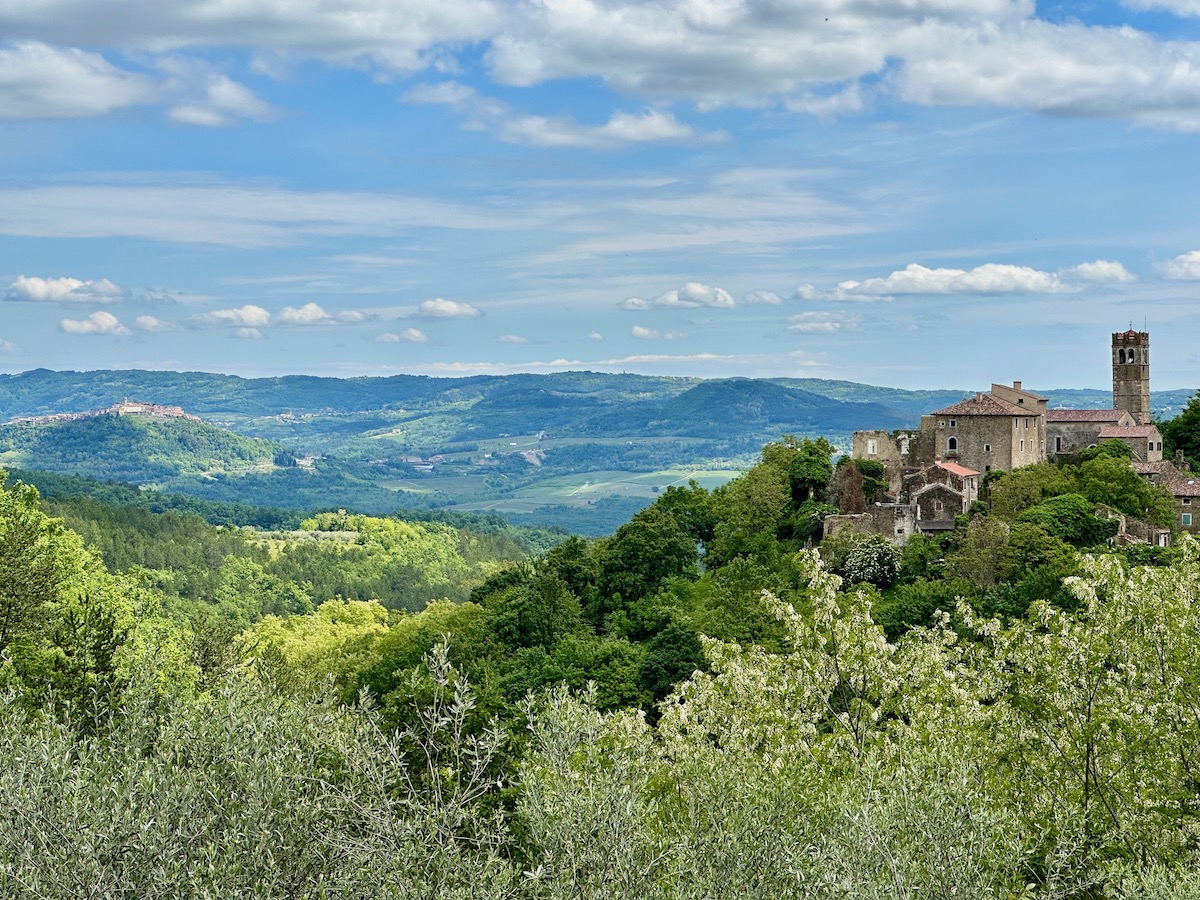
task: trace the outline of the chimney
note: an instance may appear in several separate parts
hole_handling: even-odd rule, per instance
[[[1013,386],[1014,390],[1018,390],[1018,391],[1022,390],[1022,381],[1014,381]]]
[[[981,392],[976,392],[975,396],[975,400],[977,401],[981,401],[982,399],[983,393]]]

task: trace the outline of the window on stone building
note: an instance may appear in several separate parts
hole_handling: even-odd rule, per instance
[[[1015,417],[1014,417],[1013,421],[1014,425],[1014,430],[1018,429],[1019,427],[1019,419]]]
[[[1156,449],[1160,451],[1162,450],[1162,442],[1160,441],[1156,443],[1158,444]]]
[[[949,426],[952,428],[956,427],[956,420],[952,418],[949,422]]]
[[[990,453],[992,448],[990,444],[984,444],[984,452],[986,453]]]
[[[1181,502],[1182,502],[1183,505],[1190,505],[1191,503],[1191,498],[1183,498]]]
[[[1184,526],[1191,526],[1192,522],[1192,514],[1188,513],[1183,513],[1181,516],[1181,524]]]
[[[947,451],[957,451],[957,439],[953,437],[949,437],[947,441]]]
[[[942,501],[936,500],[934,504],[934,508],[935,512],[940,512],[944,510],[944,505]]]
[[[868,454],[873,455],[877,453],[877,444],[875,440],[868,440]]]
[[[1022,439],[1020,442],[1020,450],[1023,452],[1025,449],[1025,441]]]
[[[1148,451],[1153,451],[1154,449],[1154,443],[1155,442],[1152,441],[1148,442]]]

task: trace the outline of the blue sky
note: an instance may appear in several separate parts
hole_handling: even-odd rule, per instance
[[[670,375],[839,378],[904,387],[978,388],[1016,378],[1035,388],[1107,386],[1109,333],[1132,325],[1151,330],[1155,389],[1195,386],[1200,341],[1200,0],[1037,4],[1020,0],[294,0],[0,0],[0,371],[142,367],[268,375],[451,375],[584,369]]]

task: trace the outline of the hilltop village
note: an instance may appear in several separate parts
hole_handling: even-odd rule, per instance
[[[164,405],[134,401],[125,398],[122,402],[105,408],[75,413],[56,413],[44,415],[14,418],[5,424],[18,425],[38,425],[56,422],[77,420],[109,415],[192,420],[201,421],[198,416],[187,413],[179,405]]]
[[[1175,498],[1178,529],[1188,533],[1200,533],[1200,519],[1193,520],[1192,504],[1200,495],[1200,476],[1192,475],[1179,453],[1174,461],[1163,460],[1163,437],[1150,416],[1150,358],[1149,333],[1132,330],[1112,334],[1112,409],[1047,409],[1048,400],[1024,389],[1020,380],[1010,385],[993,384],[990,390],[922,416],[916,432],[855,431],[851,457],[882,463],[888,482],[888,496],[861,514],[830,516],[825,523],[826,536],[847,529],[878,534],[901,545],[913,534],[948,531],[979,497],[982,478],[990,471],[1004,471],[1073,455],[1107,440],[1118,440],[1130,447],[1132,468],[1144,477],[1165,488]],[[1168,545],[1170,530],[1123,518],[1118,540]]]

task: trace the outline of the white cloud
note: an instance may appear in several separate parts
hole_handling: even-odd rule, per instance
[[[742,303],[746,305],[755,305],[759,304],[770,305],[781,305],[783,301],[779,295],[771,291],[759,290],[745,294],[742,299]]]
[[[1057,275],[1022,266],[988,263],[969,270],[942,268],[931,269],[914,263],[883,278],[876,278],[859,281],[850,280],[839,283],[835,290],[823,291],[810,284],[800,285],[796,295],[803,300],[862,301],[885,301],[901,295],[979,295],[1013,293],[1059,293],[1073,289],[1061,282]]]
[[[322,325],[330,325],[337,324],[336,320],[315,302],[309,302],[300,307],[285,307],[276,314],[274,321],[278,324],[299,326]]]
[[[386,343],[426,343],[429,339],[427,335],[418,329],[410,327],[399,333],[386,333],[379,336],[376,341]]]
[[[79,335],[110,335],[121,336],[130,334],[128,329],[120,323],[116,316],[106,311],[98,311],[81,320],[61,319],[59,323],[60,328],[64,333]]]
[[[232,125],[242,120],[266,121],[276,118],[277,114],[270,104],[260,98],[248,88],[221,74],[211,73],[204,80],[199,96],[173,106],[167,115],[174,121],[183,124],[211,127],[220,127]]]
[[[1093,262],[1083,263],[1067,270],[1067,274],[1071,275],[1083,281],[1095,283],[1131,283],[1137,280],[1136,276],[1125,268],[1119,261],[1097,260]]]
[[[1184,16],[1200,17],[1200,0],[1122,0],[1122,5],[1137,10],[1162,10],[1174,13],[1175,15]]]
[[[594,330],[589,332],[587,336],[589,340],[596,341],[604,341],[604,335]]]
[[[732,0],[547,0],[507,3],[495,0],[347,0],[335,3],[244,0],[202,4],[115,0],[90,4],[75,0],[10,3],[0,16],[0,32],[20,42],[12,52],[31,46],[79,60],[53,60],[48,73],[17,79],[24,90],[0,94],[23,114],[93,114],[137,102],[148,88],[96,55],[49,46],[106,46],[144,56],[198,48],[251,48],[255,71],[278,75],[292,60],[310,58],[371,70],[382,78],[421,71],[454,72],[481,48],[493,81],[524,86],[554,81],[597,80],[613,90],[664,106],[681,100],[701,107],[779,105],[804,115],[855,114],[880,94],[929,105],[985,104],[1060,114],[1121,117],[1156,127],[1200,129],[1200,47],[1192,40],[1165,40],[1127,25],[1106,27],[1039,19],[1035,0],[821,0],[807,3],[739,2]],[[695,140],[690,128],[660,108],[637,114],[617,113],[603,125],[580,125],[567,119],[489,112],[467,114],[507,139],[561,146],[598,146],[648,140]],[[268,114],[259,99],[231,83],[206,85],[198,98],[172,106],[176,118],[205,125]],[[1128,7],[1200,16],[1200,0],[1124,0]],[[411,92],[413,102],[475,103],[462,86]],[[82,73],[99,74],[98,92]]]
[[[155,99],[155,87],[151,79],[119,69],[97,54],[75,49],[62,49],[37,41],[24,41],[0,50],[0,119],[66,118],[99,116],[130,106],[148,103]]]
[[[529,339],[519,335],[513,334],[502,334],[497,337],[497,342],[504,344],[516,344],[518,345],[530,343]]]
[[[402,97],[410,103],[448,105],[464,116],[464,127],[492,132],[499,139],[508,143],[537,146],[611,149],[630,144],[660,142],[720,141],[728,138],[722,131],[700,135],[690,126],[681,122],[670,112],[648,109],[638,114],[615,111],[604,125],[585,125],[568,118],[522,114],[501,101],[482,95],[468,85],[453,81],[416,86]]]
[[[1200,250],[1183,253],[1157,267],[1164,277],[1174,280],[1200,280]]]
[[[685,332],[670,330],[663,332],[653,329],[641,326],[633,326],[630,333],[633,338],[644,340],[657,339],[670,340],[683,339],[688,336]]]
[[[20,275],[11,283],[5,296],[7,300],[38,302],[86,303],[91,302],[112,302],[121,300],[126,293],[123,289],[107,279],[92,281],[66,277],[58,278],[44,278]]]
[[[0,187],[0,235],[64,238],[131,237],[155,241],[251,248],[292,245],[310,239],[328,236],[401,234],[417,229],[510,230],[529,226],[532,221],[510,211],[493,214],[468,205],[415,196],[362,192],[292,191],[256,183],[227,183],[202,181],[192,184],[139,183],[133,181],[108,184],[54,184],[37,187]]]
[[[268,325],[271,318],[269,312],[265,309],[256,305],[245,305],[238,308],[216,310],[196,316],[195,320],[201,324],[237,326],[253,329]]]
[[[160,319],[151,315],[142,315],[135,318],[134,324],[139,330],[156,333],[176,330],[177,326],[172,323]]]
[[[473,318],[481,316],[482,312],[474,306],[468,303],[454,301],[441,298],[434,299],[422,302],[419,306],[420,315],[432,318]]]
[[[857,327],[859,318],[839,313],[823,312],[805,312],[788,318],[787,330],[796,333],[833,333],[843,330],[851,330]]]
[[[734,308],[736,304],[732,296],[724,289],[695,282],[687,282],[682,289],[668,291],[652,299],[646,299],[635,297],[628,298],[619,304],[620,308],[629,311],[643,311],[653,307],[664,308]]]
[[[242,339],[250,339],[255,340],[262,339],[263,335],[259,329],[252,327],[239,327],[234,332],[235,336]]]
[[[0,338],[0,354],[10,354],[19,352],[19,347],[15,344],[9,341]]]
[[[279,71],[292,56],[309,56],[344,65],[366,65],[385,73],[407,73],[437,64],[446,57],[440,46],[454,47],[483,40],[500,26],[495,0],[343,0],[337,3],[297,3],[292,0],[236,0],[205,4],[148,3],[143,0],[108,0],[101,4],[67,0],[39,0],[5,9],[0,19],[4,33],[17,37],[36,36],[52,42],[92,46],[105,45],[156,52],[205,46],[249,48],[261,55],[255,62],[258,71]]]

